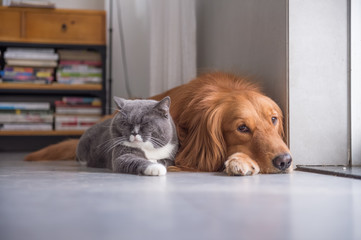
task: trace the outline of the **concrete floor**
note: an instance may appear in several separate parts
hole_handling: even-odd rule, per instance
[[[148,177],[111,173],[103,169],[90,169],[80,166],[75,162],[22,162],[23,153],[0,153],[0,240],[87,239],[109,240],[146,239],[211,239],[298,239],[302,240],[317,239],[337,240],[361,239],[361,180],[329,176],[311,173],[297,172],[287,175],[262,175],[246,177],[229,177],[219,173],[169,173],[164,177]]]

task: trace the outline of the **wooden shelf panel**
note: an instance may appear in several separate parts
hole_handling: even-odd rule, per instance
[[[38,131],[34,130],[34,131],[29,130],[27,131],[0,131],[0,136],[79,136],[83,134],[84,132],[84,130],[60,130],[42,131]]]
[[[0,7],[0,22],[6,22],[7,24],[0,25],[0,41],[20,42],[31,43],[50,43],[87,44],[106,45],[106,15],[105,11],[87,10],[46,9],[32,8],[24,8]]]
[[[19,89],[40,90],[60,90],[58,91],[67,90],[86,90],[84,91],[90,90],[101,91],[102,89],[102,85],[100,84],[84,84],[80,85],[64,84],[36,84],[16,83],[0,83],[0,89]]]

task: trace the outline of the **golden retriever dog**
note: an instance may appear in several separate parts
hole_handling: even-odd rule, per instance
[[[174,167],[169,167],[169,171],[191,171],[214,172],[223,170],[229,175],[252,175],[260,173],[286,173],[292,171],[292,158],[289,150],[283,139],[284,135],[283,126],[283,115],[277,104],[268,97],[261,93],[257,85],[253,84],[238,76],[221,72],[215,72],[201,75],[188,83],[175,88],[151,98],[159,100],[167,96],[171,96],[171,103],[170,112],[176,125],[180,144],[180,148],[176,158]],[[69,140],[42,149],[27,156],[25,160],[75,159],[75,151],[78,140]]]

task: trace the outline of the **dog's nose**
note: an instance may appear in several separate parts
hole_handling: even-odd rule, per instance
[[[276,157],[272,160],[274,166],[279,169],[283,171],[290,167],[290,166],[292,162],[292,158],[290,154],[286,153],[287,154],[283,154]]]

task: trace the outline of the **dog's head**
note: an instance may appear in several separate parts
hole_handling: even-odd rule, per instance
[[[291,164],[292,160],[289,149],[283,140],[284,135],[283,126],[283,117],[282,112],[275,102],[258,91],[257,87],[251,86],[245,89],[243,81],[238,83],[239,89],[235,86],[224,86],[221,88],[210,85],[208,89],[204,89],[204,84],[200,84],[199,91],[205,91],[200,99],[194,98],[187,109],[179,118],[178,132],[181,144],[181,150],[178,157],[183,160],[183,165],[194,167],[202,171],[218,171],[224,167],[224,163],[230,155],[237,152],[241,152],[246,154],[258,163],[261,173],[271,173],[288,172],[292,170]],[[193,86],[196,90],[198,86]]]
[[[282,112],[276,103],[269,98],[257,92],[248,91],[241,95],[228,96],[235,101],[227,101],[224,105],[224,114],[222,126],[223,139],[227,148],[227,156],[237,152],[241,152],[246,154],[258,163],[261,173],[271,173],[288,172],[292,170],[291,164],[292,160],[289,150],[283,140],[284,135],[283,126],[283,117]]]

